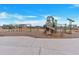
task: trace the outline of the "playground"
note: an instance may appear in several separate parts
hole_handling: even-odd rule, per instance
[[[30,31],[32,32],[28,31],[18,32],[0,32],[0,36],[28,36],[38,38],[78,38],[79,36],[78,37],[79,33],[78,32],[71,34],[69,34],[57,33],[51,35],[53,36],[49,35],[48,35],[44,33],[43,34],[44,30],[43,29],[39,29],[39,31],[35,30]]]
[[[11,25],[7,27],[8,26],[2,27],[0,27],[0,55],[75,55],[73,54],[77,55],[79,54],[78,50],[79,52],[79,28],[75,27],[77,26],[72,26],[74,25],[73,23],[74,21],[70,19],[68,19],[69,23],[70,24],[59,24],[58,25],[57,20],[55,20],[52,16],[48,16],[47,19],[47,20],[44,26],[42,27],[32,27],[31,25],[27,26],[19,27],[13,26]]]
[[[0,36],[28,36],[38,38],[79,38],[79,28],[74,24],[72,23],[75,22],[75,21],[69,18],[66,19],[69,21],[69,24],[58,24],[56,18],[55,20],[53,16],[48,16],[46,20],[46,24],[45,22],[44,26],[40,27],[32,27],[32,25],[30,24],[24,24],[26,25],[22,24],[24,25],[19,24],[21,25],[17,27],[12,25],[8,26],[10,25],[3,26],[5,27],[0,27]]]

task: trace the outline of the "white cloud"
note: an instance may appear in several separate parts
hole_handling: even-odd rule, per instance
[[[20,19],[24,19],[23,15],[15,14],[11,16],[15,18],[16,18],[20,20]]]
[[[76,7],[79,7],[79,4],[75,4],[72,6]]]
[[[26,15],[16,14],[12,14],[5,12],[1,12],[0,15],[0,21],[1,19],[0,25],[5,24],[12,24],[7,22],[6,21],[6,20],[12,22],[13,25],[13,23],[16,24],[31,24],[33,26],[40,26],[44,25],[44,24],[46,20],[45,19],[41,20],[39,20],[38,21],[37,16],[30,15]],[[28,18],[35,18],[33,20],[31,19],[29,20]]]
[[[31,24],[33,26],[43,26],[45,24],[45,20],[37,20],[31,21],[33,20],[29,20],[27,21],[15,21],[15,24]]]
[[[47,17],[48,16],[52,16],[49,14],[45,15],[41,15],[45,20]]]
[[[70,8],[79,8],[79,4],[74,4],[69,7]]]
[[[58,23],[61,23],[62,24],[62,23],[65,23],[66,21],[64,21],[64,17],[61,16],[53,16],[53,15],[42,15],[42,16],[39,16],[39,17],[41,17],[40,21],[39,19],[37,19],[38,18],[38,16],[28,15],[27,17],[26,15],[21,15],[21,14],[10,14],[6,12],[2,12],[0,13],[0,20],[1,20],[0,23],[2,25],[2,24],[9,24],[8,22],[4,21],[6,20],[12,22],[12,25],[14,22],[15,24],[32,24],[33,26],[43,26],[45,23],[47,19],[47,16],[53,16],[57,20],[58,20]],[[30,20],[26,18],[31,18]],[[32,20],[32,18],[35,18]],[[6,19],[4,20],[4,19]],[[15,19],[15,20],[14,20]],[[2,22],[1,22],[2,21]],[[10,24],[11,24],[11,23]]]
[[[58,20],[64,18],[61,16],[54,16],[53,15],[54,19]]]
[[[21,15],[21,14],[11,14],[6,12],[2,12],[0,13],[0,25],[2,25],[2,24],[9,24],[8,22],[6,22],[6,20],[12,22],[12,23],[17,23],[17,24],[32,24],[32,25],[39,25],[40,23],[42,24],[41,22],[43,21],[36,20],[37,16],[33,16],[33,15]],[[32,20],[31,18],[34,18],[35,20]],[[30,18],[29,20],[28,18]],[[21,20],[21,21],[20,20]],[[11,24],[11,23],[10,24]]]
[[[10,15],[7,14],[9,13],[3,12],[1,13],[0,14],[0,18],[6,18]]]
[[[38,16],[24,16],[30,18],[34,18]]]
[[[35,20],[31,21],[33,20],[29,21],[31,20],[25,21],[17,21],[14,23],[19,24],[30,24],[34,26],[43,26],[45,24],[47,17],[48,16],[50,15],[43,15],[43,19],[41,20]],[[52,16],[57,20],[59,21],[57,22],[62,24],[63,21],[61,21],[65,18],[61,16]]]
[[[9,18],[7,19],[12,18],[22,19],[29,18],[36,18],[38,16],[28,15],[29,16],[18,14],[10,14],[6,12],[1,12],[0,15],[0,19],[4,19],[5,17],[5,19]]]
[[[18,19],[30,18],[36,18],[38,16],[27,15],[29,16],[17,14],[15,14],[13,15],[12,16]]]
[[[66,18],[62,16],[59,16],[47,14],[48,15],[42,15],[43,19],[44,19],[44,23],[43,23],[44,25],[47,19],[47,16],[53,16],[56,21],[57,19],[57,23],[60,24],[65,24],[66,22]]]
[[[43,15],[42,14],[43,18],[47,19],[47,16],[53,16],[55,20],[56,19],[61,19],[63,17],[61,16],[55,16],[48,14],[47,15]]]

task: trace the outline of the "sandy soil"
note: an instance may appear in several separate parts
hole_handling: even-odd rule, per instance
[[[2,30],[4,29],[0,30],[0,36],[28,36],[38,38],[79,38],[79,32],[74,32],[73,30],[72,34],[58,33],[53,33],[52,35],[48,35],[44,33],[44,29],[32,28],[30,32],[30,29],[21,29],[23,30],[16,29],[10,30],[6,29]]]

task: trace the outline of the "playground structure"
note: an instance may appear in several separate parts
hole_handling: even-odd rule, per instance
[[[54,38],[52,37],[57,38],[62,38],[75,37],[79,37],[78,34],[79,36],[78,32],[79,31],[75,29],[79,29],[76,25],[73,24],[74,20],[73,20],[69,18],[67,20],[70,22],[67,24],[59,24],[58,21],[59,20],[57,20],[52,16],[48,16],[47,18],[46,25],[45,23],[44,27],[40,26],[34,26],[34,27],[30,24],[16,24],[12,25],[12,24],[0,26],[0,36],[28,36],[42,38]]]
[[[69,33],[72,33],[72,22],[74,22],[74,20],[68,18],[67,20],[69,20]]]
[[[31,32],[31,27],[32,29],[31,24],[21,24],[15,25],[9,24],[11,25],[3,25],[0,29],[0,31],[7,32],[20,32],[27,31]]]
[[[49,32],[53,33],[56,32],[57,24],[57,20],[53,20],[55,19],[51,16],[48,16],[47,19],[46,23],[44,27],[45,27],[45,33]]]
[[[57,20],[55,20],[53,16],[48,16],[47,19],[45,26],[44,24],[45,30],[45,32],[43,33],[50,35],[48,34],[52,35],[50,34],[55,34],[60,32],[61,34],[62,35],[67,33],[70,34],[72,33],[73,27],[72,29],[73,25],[72,22],[74,22],[74,20],[68,18],[67,21],[68,19],[69,23],[68,25],[66,24],[59,24],[58,25]],[[58,28],[58,26],[59,26],[59,27]],[[59,30],[59,31],[58,32],[58,30]]]

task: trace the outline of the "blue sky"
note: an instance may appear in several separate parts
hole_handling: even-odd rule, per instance
[[[67,18],[71,18],[71,19],[75,20],[74,24],[78,24],[79,26],[79,5],[77,4],[0,4],[0,25],[5,24],[32,24],[33,26],[37,25],[41,26],[42,24],[43,26],[46,20],[46,17],[51,15],[52,16],[56,19],[57,19],[59,24],[63,24],[68,23]]]

